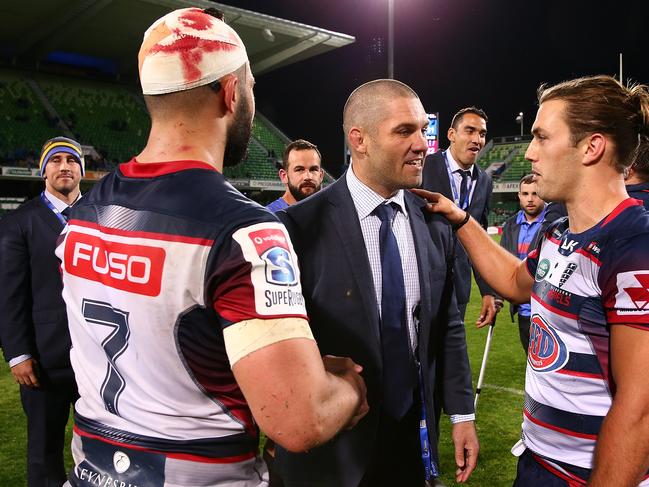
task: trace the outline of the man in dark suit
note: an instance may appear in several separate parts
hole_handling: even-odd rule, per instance
[[[485,145],[487,130],[487,116],[483,111],[475,107],[467,107],[457,112],[454,116],[447,134],[450,144],[447,150],[437,152],[426,157],[423,175],[423,189],[440,193],[453,200],[464,209],[486,229],[489,204],[492,192],[492,178],[475,163],[480,151]],[[456,256],[454,272],[458,303],[463,321],[469,300],[471,288],[471,264],[462,246],[458,242],[455,252]],[[475,278],[482,296],[482,308],[476,324],[480,327],[491,324],[497,312],[493,291],[481,277],[474,271]]]
[[[45,142],[40,161],[40,170],[45,182],[45,191],[0,220],[0,279],[4,289],[0,296],[0,334],[5,358],[20,389],[21,401],[27,418],[28,434],[27,480],[30,487],[62,485],[66,479],[63,458],[65,430],[71,407],[79,396],[69,358],[70,342],[65,304],[61,296],[62,286],[58,262],[54,253],[58,236],[66,224],[68,208],[80,197],[79,183],[84,172],[84,161],[80,144],[74,140],[58,137]]]
[[[473,399],[463,324],[460,319],[448,266],[451,257],[452,229],[440,220],[426,218],[423,201],[403,189],[419,186],[426,147],[427,116],[416,93],[396,80],[378,80],[362,85],[351,94],[344,108],[344,127],[353,161],[346,174],[330,187],[277,214],[287,227],[300,262],[302,287],[313,332],[322,354],[347,355],[362,366],[368,393],[369,413],[355,428],[340,433],[330,442],[301,455],[278,450],[276,465],[287,486],[370,487],[399,485],[417,487],[436,476],[436,420],[434,416],[433,389],[438,385],[446,412],[452,415],[458,481],[464,482],[476,466],[478,445],[474,424]]]

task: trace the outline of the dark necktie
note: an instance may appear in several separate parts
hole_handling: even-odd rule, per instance
[[[61,210],[61,214],[66,222],[69,220],[70,213],[71,211],[71,207],[69,206],[62,211]]]
[[[462,179],[460,186],[460,192],[459,205],[462,209],[466,209],[469,205],[468,196],[468,182],[471,177],[471,171],[467,170],[460,170],[458,171]]]
[[[373,212],[381,221],[379,236],[382,276],[381,325],[381,338],[383,365],[384,404],[385,410],[388,415],[396,419],[402,418],[412,405],[413,399],[413,390],[416,384],[417,378],[408,345],[409,337],[406,321],[406,300],[403,271],[397,242],[391,227],[391,223],[397,209],[395,203],[379,205]]]

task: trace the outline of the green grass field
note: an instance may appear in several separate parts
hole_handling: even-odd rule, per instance
[[[477,410],[477,426],[481,449],[477,468],[467,485],[475,487],[510,487],[515,474],[516,460],[510,453],[510,448],[519,438],[522,412],[525,357],[518,338],[517,326],[511,320],[506,306],[500,314],[495,330],[484,383]],[[25,473],[26,423],[20,403],[18,389],[4,361],[0,366],[0,486],[26,486]],[[477,330],[474,325],[479,311],[479,294],[474,286],[471,303],[467,311],[467,342],[475,384],[477,380],[488,329]],[[448,418],[442,418],[441,459],[442,478],[448,486],[457,485],[454,481],[454,459]],[[68,447],[66,454],[67,465],[72,466]]]

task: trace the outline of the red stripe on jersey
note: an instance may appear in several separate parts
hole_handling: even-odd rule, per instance
[[[609,324],[624,325],[631,326],[635,328],[642,329],[649,332],[649,310],[646,310],[645,314],[635,316],[625,315],[618,315],[616,309],[611,311],[607,311],[607,321]]]
[[[153,232],[133,231],[123,230],[99,225],[95,223],[79,220],[71,219],[69,224],[98,230],[105,234],[136,238],[144,238],[149,239],[184,243],[196,245],[209,246],[213,245],[214,241],[210,239],[194,237],[189,237],[180,235],[166,234]]]
[[[539,420],[540,419],[535,418],[529,413],[527,409],[524,409],[524,413],[527,418],[532,422],[540,426],[569,436],[586,439],[595,440],[597,439],[597,435],[592,435],[581,433],[576,432],[559,427]]]
[[[556,244],[558,246],[559,246],[561,242],[557,239],[551,236],[548,236],[548,241],[549,241]]]
[[[531,293],[531,297],[538,303],[551,312],[567,318],[577,320],[578,316],[574,314],[561,310],[545,302],[537,295],[535,293]]]
[[[621,212],[630,207],[635,206],[643,206],[643,201],[629,197],[622,201],[606,218],[600,227],[602,228],[605,226],[618,216]]]
[[[554,475],[564,480],[568,483],[568,487],[576,487],[585,486],[587,483],[587,481],[578,477],[573,474],[565,472],[560,471],[537,455],[532,453],[533,458],[544,468],[550,472]]]
[[[218,172],[214,167],[202,161],[190,160],[184,160],[156,163],[140,163],[134,158],[127,163],[123,163],[119,165],[119,170],[124,176],[134,178],[150,178],[174,173],[191,169],[201,169]]]
[[[587,252],[581,248],[580,248],[575,251],[575,252],[580,254],[584,256],[596,264],[597,266],[601,267],[602,264],[601,261],[591,254]]]
[[[562,369],[557,371],[557,373],[565,375],[580,377],[587,378],[605,380],[605,377],[601,374],[590,373],[578,371]]]
[[[95,439],[113,445],[122,447],[129,449],[163,455],[169,458],[178,459],[203,463],[236,463],[247,460],[254,457],[256,453],[255,451],[239,455],[228,457],[209,457],[180,453],[172,453],[150,449],[131,444],[114,441],[94,434],[89,433],[81,429],[75,424],[73,427],[74,432],[81,436]]]

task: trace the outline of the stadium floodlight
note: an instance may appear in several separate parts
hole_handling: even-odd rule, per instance
[[[516,120],[516,122],[520,124],[520,136],[523,137],[524,130],[523,125],[523,119],[524,121],[523,114],[524,116],[523,112],[519,112],[519,113],[515,120]]]

